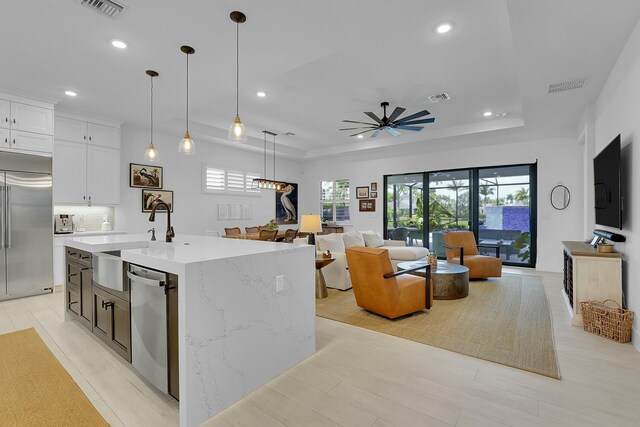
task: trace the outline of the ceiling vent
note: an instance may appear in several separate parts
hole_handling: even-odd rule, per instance
[[[115,2],[111,0],[81,0],[82,5],[92,9],[101,14],[109,17],[113,19],[118,19],[122,15],[125,10],[125,6]]]
[[[577,78],[571,79],[557,83],[551,84],[549,85],[548,92],[549,94],[554,93],[567,91],[581,88],[585,86],[589,79],[589,77],[581,77]]]
[[[429,101],[433,102],[431,103],[436,103],[440,101],[450,100],[452,98],[451,97],[448,93],[444,92],[442,93],[433,95],[428,97]]]

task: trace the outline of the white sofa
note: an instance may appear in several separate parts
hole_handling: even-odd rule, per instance
[[[345,248],[353,246],[379,247],[388,250],[392,265],[395,271],[399,262],[422,260],[426,260],[429,254],[429,250],[422,247],[407,247],[403,241],[383,240],[379,233],[368,231],[363,232],[353,231],[354,232],[322,235],[316,235],[316,248],[318,255],[329,250],[335,259],[335,261],[322,269],[327,286],[335,289],[346,290],[352,287],[347,265]],[[306,238],[294,239],[294,243],[306,243]]]

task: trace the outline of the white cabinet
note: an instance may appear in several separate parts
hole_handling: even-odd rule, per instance
[[[88,141],[90,145],[97,145],[110,148],[117,149],[119,150],[121,141],[120,128],[117,128],[94,123],[88,123]]]
[[[87,194],[89,203],[106,205],[119,204],[120,188],[120,151],[96,146],[88,146],[87,151]]]
[[[83,121],[62,117],[56,114],[55,119],[55,137],[56,141],[60,140],[82,143],[86,142],[87,136],[87,123]]]
[[[0,147],[2,148],[6,148],[10,147],[10,130],[0,128]]]
[[[74,119],[56,115],[55,120],[55,139],[60,140],[83,143],[86,142],[91,145],[96,145],[119,150],[121,137],[120,132],[120,128],[81,120]]]
[[[29,132],[12,130],[11,133],[11,148],[15,149],[49,153],[53,151],[53,136]]]
[[[53,106],[49,104],[14,96],[0,94],[0,139],[0,149],[7,151],[13,151],[37,154],[44,153],[48,155],[53,152],[53,134],[54,129]]]
[[[55,138],[53,176],[53,203],[114,205],[119,203],[120,195],[120,128],[73,118],[56,115],[55,121],[56,131]]]
[[[86,193],[87,149],[86,144],[56,140],[54,150],[53,181],[53,199],[55,203],[86,203]]]
[[[45,108],[16,102],[12,102],[10,106],[11,112],[11,129],[22,131],[49,135],[53,135],[54,129],[53,110]]]
[[[10,101],[2,99],[0,99],[0,128],[10,128]]]

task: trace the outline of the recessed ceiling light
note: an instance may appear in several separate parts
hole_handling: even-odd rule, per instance
[[[123,49],[127,48],[127,44],[123,41],[121,40],[115,39],[111,41],[112,46],[113,46],[119,49]]]
[[[484,118],[485,117],[489,117],[493,115],[494,114],[490,111],[487,111],[483,113]]]
[[[358,140],[359,139],[363,139],[364,137],[364,135],[360,134],[361,135],[357,135]]]
[[[65,91],[65,93],[67,96],[73,97],[77,96],[77,93],[73,91],[69,90]]]
[[[266,97],[266,93],[262,91],[260,91],[255,94],[259,97]]]
[[[443,23],[439,25],[438,26],[436,30],[439,34],[442,34],[447,33],[453,29],[453,25],[450,23]]]

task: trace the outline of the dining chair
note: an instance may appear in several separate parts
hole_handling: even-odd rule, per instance
[[[225,234],[228,235],[237,235],[241,234],[241,229],[238,227],[235,227],[231,228],[225,228]]]
[[[260,229],[258,226],[254,226],[252,227],[245,227],[245,229],[246,233],[250,234],[255,233],[259,233]]]
[[[264,241],[275,241],[277,236],[278,230],[266,230],[266,229],[260,231],[259,240]]]
[[[298,231],[297,229],[287,229],[285,232],[284,242],[287,243],[293,243],[293,240],[297,237]]]

